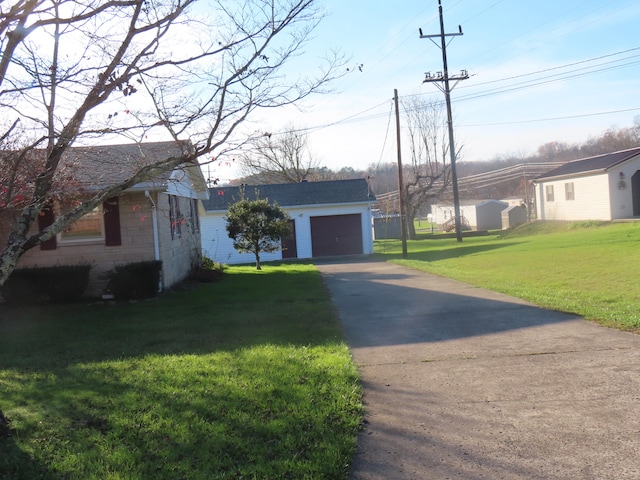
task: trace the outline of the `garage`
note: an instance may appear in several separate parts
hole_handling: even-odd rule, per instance
[[[345,214],[347,215],[316,216],[310,218],[312,249],[312,256],[316,257],[342,255],[363,254],[363,250],[361,214]]]
[[[263,198],[277,204],[286,211],[290,219],[291,235],[281,241],[281,247],[275,251],[261,254],[262,262],[346,255],[370,255],[374,253],[372,207],[375,200],[366,178],[355,179],[259,185],[254,187],[242,186],[217,186],[209,188],[209,199],[203,202],[205,214],[200,216],[203,254],[217,262],[228,264],[247,264],[255,262],[255,256],[251,253],[237,251],[226,232],[226,216],[230,205],[242,197],[252,199]]]

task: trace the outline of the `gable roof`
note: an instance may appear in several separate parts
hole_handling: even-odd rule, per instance
[[[216,211],[227,210],[229,206],[240,199],[243,191],[245,198],[252,200],[258,198],[265,198],[283,207],[288,207],[305,205],[341,204],[352,203],[375,202],[375,196],[370,192],[367,179],[357,179],[279,184],[252,185],[209,188],[209,199],[202,202],[206,211]]]
[[[581,159],[568,162],[556,168],[537,178],[535,182],[556,177],[572,176],[580,174],[589,174],[604,173],[609,169],[635,156],[640,154],[640,147]]]
[[[190,151],[192,145],[187,141],[167,141],[93,146],[71,147],[65,152],[62,158],[61,167],[72,172],[76,183],[89,190],[98,188],[102,188],[119,183],[129,178],[141,167],[166,159],[182,156]],[[174,182],[178,180],[190,185],[194,191],[206,194],[207,190],[206,182],[198,163],[186,163],[157,175],[150,179],[135,185],[127,190],[164,190]],[[176,176],[177,171],[181,171],[180,175]]]

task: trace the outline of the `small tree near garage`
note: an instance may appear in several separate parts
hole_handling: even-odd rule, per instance
[[[281,248],[281,242],[283,238],[290,234],[289,215],[276,203],[269,203],[268,199],[259,199],[251,200],[243,198],[229,207],[226,219],[227,223],[226,228],[229,236],[233,241],[234,248],[241,253],[251,253],[255,255],[257,269],[261,270],[260,257],[260,252],[274,252]]]

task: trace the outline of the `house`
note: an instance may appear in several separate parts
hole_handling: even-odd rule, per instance
[[[248,186],[213,187],[209,189],[209,199],[202,202],[205,212],[201,217],[201,232],[203,253],[215,261],[230,264],[252,263],[256,260],[253,254],[237,252],[228,236],[225,217],[229,206],[240,199],[243,194],[247,199],[263,198],[282,207],[291,218],[292,235],[283,242],[283,248],[276,252],[261,254],[261,260],[268,261],[296,258],[306,258],[373,253],[373,240],[371,206],[375,200],[366,179],[343,180]]]
[[[205,180],[198,164],[180,166],[151,180],[134,185],[117,196],[110,198],[100,206],[48,241],[26,252],[19,260],[16,268],[87,264],[91,264],[90,281],[86,295],[97,296],[103,293],[104,281],[102,274],[117,265],[150,260],[162,260],[161,288],[167,288],[185,278],[194,264],[201,259],[199,227],[199,203],[208,193]],[[73,164],[76,183],[81,183],[86,191],[101,189],[130,177],[134,169],[142,164],[181,155],[184,148],[190,148],[187,142],[157,142],[153,143],[113,145],[94,147],[73,147],[64,153],[62,164]],[[34,228],[44,228],[52,223],[59,210],[59,205],[54,204],[42,212]],[[7,234],[0,229],[0,241]]]
[[[640,216],[640,147],[568,162],[550,171],[534,180],[537,208],[537,218],[543,220],[601,220],[606,221],[636,217]]]
[[[507,202],[495,200],[478,200],[463,202],[460,206],[460,214],[462,218],[462,223],[467,225],[473,230],[481,230],[502,229],[502,219],[501,212],[509,206]],[[454,222],[455,212],[453,204],[436,204],[432,206],[432,221],[437,224],[441,225],[442,230],[446,230],[448,225],[453,225]]]

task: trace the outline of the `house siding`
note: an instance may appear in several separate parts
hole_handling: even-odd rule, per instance
[[[537,213],[540,220],[560,220],[564,221],[579,220],[602,220],[607,221],[612,219],[610,198],[609,175],[603,172],[603,174],[577,177],[572,177],[536,183]],[[574,200],[565,199],[565,183],[573,183]],[[548,186],[553,186],[554,192],[554,201],[546,201],[545,188]]]
[[[162,272],[164,285],[168,287],[184,279],[195,265],[199,264],[202,253],[200,239],[200,231],[196,229],[194,233],[190,216],[190,198],[178,197],[180,216],[177,221],[181,223],[180,235],[171,236],[171,224],[169,204],[169,195],[165,193],[159,193],[156,200],[157,209],[160,257],[163,262]]]
[[[119,197],[121,236],[122,244],[118,246],[106,246],[104,241],[68,242],[58,241],[56,250],[43,251],[37,248],[30,249],[19,260],[17,268],[88,264],[92,266],[90,273],[90,284],[86,295],[95,296],[101,293],[106,282],[101,278],[104,273],[117,265],[126,263],[149,260],[153,260],[153,238],[151,226],[151,208],[143,193],[129,193]]]
[[[502,226],[501,212],[508,207],[508,203],[495,200],[489,200],[474,204],[460,205],[460,215],[468,221],[470,227],[475,230],[500,229]],[[448,220],[454,217],[454,205],[434,205],[432,208],[433,222],[439,225],[443,224]]]
[[[631,164],[622,166],[615,167],[608,172],[609,194],[611,201],[611,219],[618,219],[633,218],[633,192],[631,180],[632,176],[640,169],[640,161],[636,161]],[[624,188],[620,188],[621,179],[624,183]],[[620,174],[624,176],[622,180]],[[637,196],[640,192],[635,192]]]
[[[293,207],[281,206],[289,215],[295,223],[297,251],[297,258],[312,258],[311,223],[311,217],[354,214],[360,214],[363,239],[363,254],[373,254],[373,239],[371,211],[369,204],[361,204],[351,205],[347,204],[343,206],[297,206]],[[226,229],[226,211],[206,212],[201,219],[202,229],[202,244],[203,254],[218,262],[229,264],[250,264],[255,262],[255,256],[250,253],[238,253],[233,247],[233,242],[228,236]],[[282,260],[282,250],[271,253],[260,253],[261,262],[272,261]]]
[[[35,248],[28,250],[18,261],[17,268],[87,264],[91,264],[89,286],[85,294],[93,297],[101,295],[106,285],[103,274],[118,265],[155,259],[153,228],[153,215],[151,203],[142,192],[129,192],[119,196],[121,246],[106,246],[104,241],[69,242],[57,241],[57,249],[45,251]],[[194,262],[199,260],[201,253],[199,233],[193,234],[187,219],[183,225],[181,238],[171,240],[168,202],[166,194],[151,193],[157,210],[160,256],[163,262],[162,272],[163,286],[169,287],[187,276]],[[179,197],[180,211],[188,215],[190,199]]]

